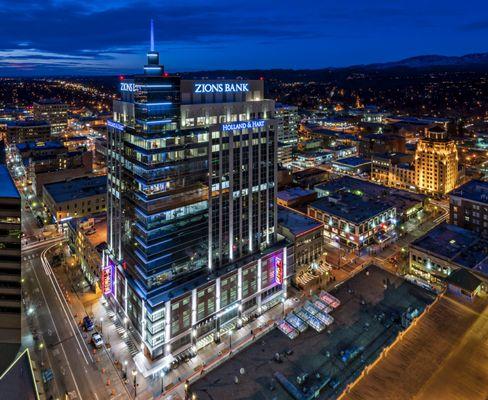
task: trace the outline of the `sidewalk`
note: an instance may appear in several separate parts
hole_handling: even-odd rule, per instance
[[[185,397],[184,388],[186,382],[191,383],[221,364],[234,354],[243,349],[274,328],[276,322],[283,318],[283,307],[280,302],[260,317],[237,330],[233,329],[231,337],[228,332],[222,335],[222,339],[220,343],[211,342],[199,351],[195,357],[171,370],[162,377],[160,373],[150,374],[146,378],[138,369],[141,365],[141,358],[145,358],[124,323],[109,307],[105,300],[98,295],[91,292],[77,293],[68,281],[66,274],[62,268],[57,268],[56,274],[65,285],[66,289],[71,293],[71,308],[79,323],[84,315],[90,315],[93,319],[106,344],[106,348],[102,354],[99,350],[95,357],[99,368],[111,383],[107,390],[109,398],[134,398],[134,388],[132,371],[136,371],[137,395],[137,400],[168,399],[181,399]],[[335,286],[341,282],[350,278],[350,274],[340,270],[332,270],[336,280],[329,283],[328,288]],[[288,298],[285,304],[285,314],[301,304],[306,298],[302,292],[299,299]],[[111,393],[111,388],[115,389],[115,396]],[[364,262],[356,267],[364,267]],[[162,386],[164,382],[164,394],[162,394]]]
[[[112,337],[117,338],[117,335],[109,329],[109,324],[100,326],[100,319],[98,310],[101,306],[99,300],[101,295],[92,293],[78,293],[68,279],[66,272],[62,267],[56,267],[54,271],[61,287],[65,293],[68,293],[69,305],[78,325],[80,325],[84,316],[88,315],[94,317],[94,321],[96,328],[102,335],[105,345],[103,349],[93,349],[92,354],[102,379],[105,383],[106,392],[104,397],[102,392],[101,394],[103,399],[121,398],[129,398],[129,389],[123,382],[122,363],[115,363],[115,359],[111,353],[111,345],[117,344],[112,342]],[[87,333],[83,333],[83,337],[86,343],[90,343],[90,335]]]

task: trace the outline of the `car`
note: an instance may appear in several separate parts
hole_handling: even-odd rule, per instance
[[[101,348],[103,345],[103,341],[102,337],[98,332],[94,332],[91,337],[91,340],[93,344],[96,348]]]
[[[86,316],[83,319],[83,328],[84,326],[85,330],[90,331],[94,329],[94,325],[90,317]]]

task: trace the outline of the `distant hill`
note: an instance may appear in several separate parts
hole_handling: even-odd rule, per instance
[[[365,68],[370,70],[396,68],[420,68],[443,67],[488,67],[488,53],[477,53],[473,54],[469,54],[461,56],[422,55],[408,58],[398,61],[365,65],[358,65],[350,68]]]
[[[209,79],[237,77],[241,77],[245,79],[256,79],[260,77],[290,80],[322,80],[325,78],[338,78],[347,76],[352,73],[388,73],[391,71],[393,73],[405,71],[410,72],[417,72],[421,73],[427,70],[438,71],[488,71],[488,53],[478,53],[460,56],[425,55],[412,57],[397,61],[382,63],[356,65],[345,67],[329,67],[313,69],[285,69],[221,70],[182,72],[181,76],[188,79],[197,78],[205,78]]]

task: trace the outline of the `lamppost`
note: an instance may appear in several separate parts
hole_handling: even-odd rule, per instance
[[[164,393],[164,377],[165,373],[163,369],[160,374],[161,378],[161,395],[165,394]]]
[[[124,380],[127,376],[127,368],[128,362],[126,359],[123,364],[124,366]]]
[[[282,313],[284,319],[285,313],[285,304],[286,300],[284,296],[281,301],[282,303]]]
[[[233,329],[230,329],[229,332],[229,348],[231,351],[232,347],[232,339]]]
[[[103,337],[103,317],[100,317],[100,331],[102,332],[100,332]]]
[[[134,392],[134,398],[138,397],[137,396],[137,380],[136,382],[137,371],[138,370],[134,369],[132,371],[133,380]]]

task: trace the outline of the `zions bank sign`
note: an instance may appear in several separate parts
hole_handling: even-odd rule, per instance
[[[249,83],[221,82],[223,83],[194,83],[193,88],[193,92],[196,93],[206,94],[207,93],[242,93],[250,91],[249,87]]]

